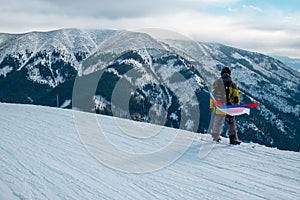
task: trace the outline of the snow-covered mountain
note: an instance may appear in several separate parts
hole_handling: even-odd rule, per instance
[[[0,34],[0,55],[2,74],[5,78],[8,73],[17,71],[26,73],[28,79],[36,83],[48,85],[53,88],[64,82],[81,71],[80,67],[83,60],[92,52],[97,48],[99,44],[115,34],[116,31],[110,30],[88,30],[66,29],[48,32],[34,32],[16,35],[10,34]]]
[[[279,60],[286,65],[298,71],[299,73],[300,71],[300,59],[298,58],[292,58],[285,56],[272,56],[275,58]]]
[[[95,90],[91,92],[79,91],[79,100],[85,105],[75,105],[78,109],[126,118],[134,118],[136,114],[139,120],[168,126],[202,132],[207,132],[210,119],[210,113],[208,104],[209,96],[209,86],[218,77],[222,67],[229,66],[232,70],[232,76],[241,91],[243,103],[257,102],[261,105],[252,112],[250,116],[238,117],[239,138],[247,143],[251,141],[282,149],[300,151],[300,116],[300,75],[276,59],[260,54],[230,47],[220,44],[204,43],[180,39],[159,39],[145,33],[109,30],[91,30],[63,29],[55,31],[26,33],[18,35],[8,34],[0,34],[0,101],[10,102],[27,103],[56,106],[56,93],[59,93],[60,103],[67,107],[74,98],[74,84],[83,83],[89,84],[94,80]]]
[[[27,105],[6,104],[0,103],[0,125],[1,129],[0,152],[0,199],[6,200],[23,199],[158,199],[273,199],[295,200],[300,196],[300,159],[299,152],[284,151],[255,144],[242,143],[239,147],[226,144],[214,144],[207,141],[206,135],[196,135],[184,154],[174,162],[158,170],[146,173],[126,173],[119,171],[117,167],[112,166],[108,167],[105,160],[97,160],[83,144],[77,131],[74,116],[80,113],[93,118],[95,114],[39,106]],[[160,133],[148,138],[138,138],[127,135],[120,127],[116,126],[117,118],[102,115],[98,115],[97,119],[103,132],[110,142],[123,151],[131,152],[138,156],[160,151],[173,141],[176,134],[176,129],[162,127],[158,128]],[[134,132],[157,130],[158,126],[149,124],[125,120],[122,127]],[[146,159],[143,163],[139,158],[137,162],[131,161],[132,166],[146,166],[159,163],[150,163]],[[111,157],[116,156],[121,165],[128,165],[128,160],[109,151]],[[176,153],[178,148],[173,148],[168,157]],[[223,138],[227,144],[228,139]]]

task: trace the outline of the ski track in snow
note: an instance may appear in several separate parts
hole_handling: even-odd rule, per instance
[[[300,152],[283,151],[266,147],[256,144],[249,144],[243,143],[239,146],[233,146],[225,144],[216,144],[208,155],[202,159],[198,157],[199,150],[208,146],[213,143],[201,141],[201,137],[192,144],[182,157],[167,167],[152,173],[138,174],[123,173],[105,166],[91,155],[81,143],[74,126],[73,111],[37,106],[5,104],[0,104],[0,125],[1,129],[0,152],[0,199],[110,199],[298,199],[300,195]],[[123,134],[114,124],[114,118],[106,116],[99,116],[98,120],[102,123],[110,138],[118,145],[131,151],[139,151],[143,149],[147,152],[164,145],[164,141],[170,141],[174,135],[173,129],[164,129],[163,134],[159,134],[156,139],[151,138],[149,143],[144,140],[139,141]],[[138,122],[130,122],[127,126],[134,128],[139,126]],[[152,125],[147,125],[151,130]],[[224,138],[225,142],[229,141]]]

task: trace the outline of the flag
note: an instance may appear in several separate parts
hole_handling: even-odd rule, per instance
[[[244,114],[250,115],[250,109],[253,108],[257,107],[259,105],[256,103],[240,105],[232,105],[224,106],[222,103],[218,102],[212,93],[210,93],[210,95],[216,108],[222,112],[231,116],[236,116]]]

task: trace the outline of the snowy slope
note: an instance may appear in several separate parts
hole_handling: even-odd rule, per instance
[[[214,145],[212,149],[207,151],[212,144],[211,142],[204,142],[200,139],[208,140],[206,135],[197,136],[192,144],[182,156],[172,164],[158,171],[138,174],[132,173],[124,173],[108,167],[94,158],[80,141],[75,128],[73,111],[60,109],[26,105],[0,104],[0,125],[1,129],[0,152],[0,199],[297,199],[300,195],[300,152],[283,151],[254,144],[243,144],[239,146],[232,146],[225,144]],[[116,118],[98,115],[97,118],[108,138],[120,148],[125,149],[130,152],[140,152],[145,153],[154,151],[166,145],[174,135],[175,129],[161,127],[164,134],[160,134],[154,137],[146,139],[138,139],[124,134],[115,124]],[[149,130],[157,128],[157,126],[135,122],[126,121],[126,128],[135,131],[142,126]],[[126,164],[126,160],[119,159]]]

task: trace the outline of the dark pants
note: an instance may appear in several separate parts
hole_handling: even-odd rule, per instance
[[[221,130],[223,126],[224,122],[224,120],[226,121],[228,128],[228,135],[230,136],[234,136],[235,140],[237,140],[238,139],[236,127],[236,124],[234,116],[225,115],[227,116],[225,116],[213,114],[214,115],[213,118],[212,128],[211,133],[212,131],[212,136],[215,140],[216,139],[220,137]]]

